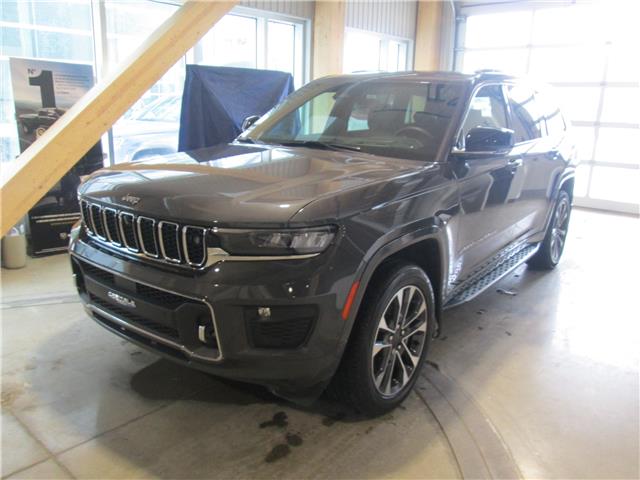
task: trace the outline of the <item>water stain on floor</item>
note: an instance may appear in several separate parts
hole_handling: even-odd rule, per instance
[[[265,428],[275,426],[273,427],[285,428],[288,424],[288,418],[286,412],[281,411],[274,414],[272,419],[264,422],[260,423],[259,428]]]

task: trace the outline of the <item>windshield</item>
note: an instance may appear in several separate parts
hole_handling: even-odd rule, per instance
[[[386,79],[352,79],[327,85],[326,81],[312,83],[293,94],[279,107],[259,121],[254,128],[240,137],[238,141],[252,141],[271,144],[308,146],[314,148],[342,148],[380,155],[429,161],[434,161],[465,89],[462,83],[439,81],[397,81]]]

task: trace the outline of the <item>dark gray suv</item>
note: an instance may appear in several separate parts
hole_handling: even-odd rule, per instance
[[[559,262],[567,233],[574,180],[574,150],[562,116],[545,89],[499,73],[404,73],[335,76],[311,82],[259,120],[249,119],[246,131],[232,144],[159,157],[140,163],[119,165],[99,171],[79,188],[83,221],[73,229],[70,247],[75,283],[90,316],[107,329],[164,356],[217,375],[265,385],[280,396],[300,401],[314,399],[328,386],[356,408],[368,414],[379,414],[401,403],[411,389],[424,362],[430,340],[440,332],[444,309],[468,300],[523,262],[538,268],[551,269]]]

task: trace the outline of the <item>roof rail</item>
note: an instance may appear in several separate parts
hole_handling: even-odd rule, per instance
[[[501,74],[505,73],[504,71],[499,69],[494,69],[488,68],[486,69],[480,69],[475,71],[476,74],[489,73],[501,73]]]

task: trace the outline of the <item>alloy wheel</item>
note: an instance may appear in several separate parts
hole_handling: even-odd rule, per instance
[[[417,286],[409,285],[399,289],[390,300],[384,310],[379,321],[372,348],[371,361],[371,370],[374,384],[379,393],[386,397],[393,397],[405,387],[417,369],[425,343],[427,332],[427,306],[425,298],[422,292]]]
[[[570,209],[570,205],[568,200],[566,197],[562,197],[557,207],[551,233],[551,238],[550,251],[552,260],[554,263],[558,263],[562,253],[566,239],[568,228]]]

